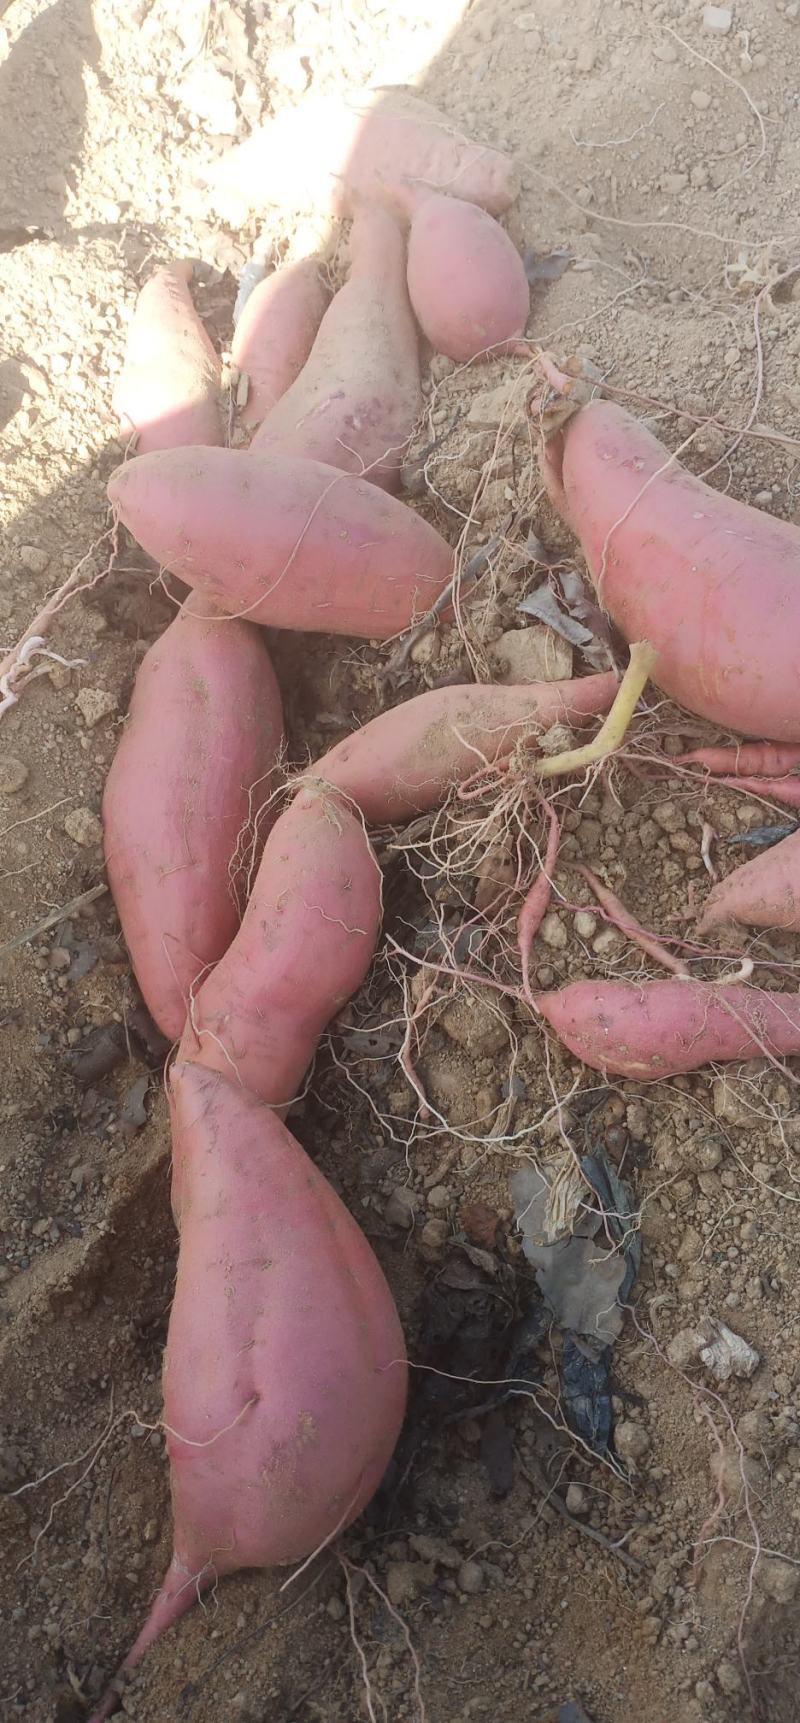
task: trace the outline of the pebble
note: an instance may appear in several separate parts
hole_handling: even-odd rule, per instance
[[[653,52],[656,59],[663,63],[668,64],[675,63],[677,59],[677,49],[672,42],[657,40],[653,47]]]
[[[730,8],[710,4],[704,6],[702,18],[704,29],[712,33],[726,35],[732,27],[732,12]]]
[[[448,1233],[448,1225],[445,1219],[433,1217],[425,1222],[419,1235],[420,1249],[425,1259],[432,1263],[437,1262],[441,1257]]]
[[[451,1197],[449,1189],[443,1185],[436,1185],[429,1191],[427,1200],[429,1208],[435,1212],[444,1213],[450,1206]]]
[[[389,1565],[386,1571],[386,1591],[392,1604],[398,1608],[411,1601],[426,1587],[431,1585],[435,1578],[434,1569],[426,1564],[418,1562],[397,1562]]]
[[[734,1695],[740,1692],[742,1688],[742,1677],[735,1664],[729,1660],[723,1659],[718,1666],[716,1673],[718,1682],[723,1692],[728,1695]]]
[[[577,69],[580,73],[587,74],[593,70],[596,62],[596,49],[592,43],[583,43],[579,49],[576,60],[576,65]]]
[[[700,111],[705,111],[711,106],[712,97],[708,91],[701,89],[696,89],[691,92],[691,101],[694,107]]]
[[[619,949],[623,943],[622,936],[616,929],[607,927],[602,930],[592,942],[592,950],[598,957],[605,957],[609,956]]]
[[[668,1343],[666,1349],[666,1355],[669,1363],[678,1369],[685,1370],[698,1359],[701,1341],[699,1336],[694,1329],[686,1328],[677,1332]]]
[[[87,687],[80,690],[76,697],[75,703],[81,713],[87,728],[93,728],[104,719],[116,711],[117,703],[115,696],[106,690]]]
[[[409,1231],[414,1224],[415,1212],[419,1205],[419,1200],[418,1194],[406,1187],[397,1187],[388,1198],[384,1210],[385,1218],[389,1224]]]
[[[540,936],[545,945],[552,949],[560,950],[566,948],[568,941],[568,934],[564,923],[556,912],[551,911],[544,918],[540,928]]]
[[[685,189],[689,181],[689,177],[687,173],[683,172],[672,172],[664,175],[662,181],[663,190],[671,195],[677,195]]]
[[[346,1612],[346,1607],[342,1599],[335,1595],[329,1599],[326,1607],[326,1611],[328,1615],[333,1621],[338,1622],[344,1619]]]
[[[102,843],[103,830],[101,820],[87,808],[79,808],[70,811],[64,818],[64,828],[68,836],[81,847],[90,848]]]
[[[579,938],[591,939],[595,933],[597,926],[596,917],[590,912],[581,910],[574,916],[574,929]]]
[[[586,1490],[579,1483],[571,1482],[568,1486],[566,1494],[565,1503],[567,1510],[576,1517],[582,1517],[588,1513],[590,1504]]]
[[[37,575],[43,573],[49,565],[50,557],[48,553],[41,548],[31,545],[22,545],[19,550],[19,559],[23,567],[33,574]]]
[[[27,782],[29,775],[29,768],[18,758],[12,755],[0,755],[0,793],[11,794],[18,792]]]
[[[650,1446],[649,1436],[642,1426],[630,1420],[624,1420],[615,1427],[615,1446],[618,1457],[625,1462],[634,1464],[646,1454]]]
[[[760,1590],[778,1604],[788,1604],[794,1600],[800,1581],[800,1571],[777,1558],[763,1557],[756,1568],[755,1578]]]
[[[465,1560],[460,1566],[457,1575],[457,1582],[460,1590],[467,1595],[478,1595],[484,1588],[484,1572],[482,1566],[474,1560]]]
[[[498,682],[516,685],[543,680],[566,680],[572,677],[573,665],[572,647],[545,624],[534,623],[530,628],[505,632],[488,650],[488,660]]]

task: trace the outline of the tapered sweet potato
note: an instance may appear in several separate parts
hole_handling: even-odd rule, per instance
[[[403,454],[422,406],[417,333],[406,289],[405,242],[399,226],[385,209],[375,203],[357,210],[350,236],[351,271],[346,285],[337,293],[323,319],[308,360],[293,385],[271,411],[253,441],[252,449],[271,454],[309,456],[393,490],[398,487]]]
[[[137,451],[143,453],[186,445],[215,445],[223,442],[220,397],[222,366],[193,304],[189,287],[193,271],[189,262],[175,262],[156,271],[140,292],[129,331],[123,368],[112,399],[124,439],[137,435]]]
[[[323,1029],[363,981],[375,950],[381,915],[381,875],[360,819],[338,795],[326,789],[304,789],[278,819],[267,841],[240,930],[221,961],[198,990],[182,1044],[183,1054],[240,1081],[248,1091],[277,1106],[286,1105],[299,1091]]]
[[[308,359],[328,301],[317,258],[306,258],[279,267],[254,288],[234,329],[231,351],[234,364],[249,377],[247,398],[240,415],[245,424],[258,425],[292,385]]]
[[[507,209],[519,191],[519,176],[511,156],[466,138],[441,111],[401,88],[361,91],[345,98],[311,95],[295,107],[286,109],[204,172],[216,205],[234,217],[272,205],[293,209],[316,209],[337,218],[350,217],[361,198],[382,198],[397,211],[403,207],[395,192],[399,184],[409,181],[468,200],[497,215]]]
[[[530,291],[523,263],[509,237],[490,214],[456,197],[432,196],[419,200],[411,220],[408,245],[408,286],[412,307],[422,330],[434,348],[456,362],[467,362],[486,352],[496,355],[523,333],[530,308]]]
[[[643,982],[581,981],[535,997],[538,1009],[570,1052],[593,1069],[639,1080],[656,1080],[697,1069],[706,1064],[763,1055],[782,1056],[800,1054],[800,995],[767,992],[754,987],[668,979]]]
[[[731,921],[750,926],[800,931],[800,831],[790,836],[737,869],[712,887],[698,924],[698,931],[701,935],[716,926]]]
[[[672,758],[671,765],[701,765],[714,775],[749,776],[778,776],[789,773],[800,767],[800,746],[781,747],[763,743],[743,743],[736,747],[724,746],[700,748]]]
[[[132,1671],[152,1644],[220,1577],[242,1568],[287,1564],[311,1554],[356,1517],[379,1485],[399,1434],[406,1398],[405,1346],[397,1312],[378,1263],[358,1226],[273,1110],[218,1073],[180,1062],[170,1072],[175,1157],[180,1176],[180,1254],[164,1364],[164,1413],[171,1470],[174,1552],[162,1589],[119,1675]],[[117,1707],[117,1691],[112,1689],[92,1718],[98,1723]]]
[[[604,604],[628,641],[649,639],[658,654],[653,680],[685,708],[741,733],[782,742],[800,741],[800,683],[797,676],[796,643],[800,626],[800,528],[770,517],[714,490],[685,471],[638,421],[618,406],[596,400],[581,409],[545,447],[542,468],[553,501],[580,538],[592,577]]]
[[[383,494],[377,487],[312,460],[265,459],[252,451],[176,449],[127,462],[112,474],[107,493],[122,521],[155,560],[197,589],[196,610],[203,611],[205,601],[217,609],[275,627],[388,638],[430,607],[452,575],[453,553],[433,527],[398,500]]]
[[[800,775],[786,775],[779,777],[771,777],[759,778],[746,776],[736,777],[722,777],[715,780],[715,786],[734,789],[743,794],[747,794],[782,803],[783,805],[796,808],[800,807]]]
[[[136,976],[149,1010],[163,1033],[173,1040],[181,1035],[191,990],[228,947],[240,922],[258,810],[268,798],[282,736],[281,697],[260,631],[242,622],[197,620],[183,609],[144,658],[136,680],[128,722],[110,769],[103,800],[104,845],[109,880]]]
[[[311,769],[322,781],[338,787],[355,802],[369,823],[393,822],[439,806],[452,786],[479,770],[483,761],[489,763],[511,752],[518,740],[532,739],[558,721],[578,725],[609,710],[619,685],[614,673],[607,673],[574,680],[499,687],[478,685],[455,686],[426,692],[381,715],[339,743]]]

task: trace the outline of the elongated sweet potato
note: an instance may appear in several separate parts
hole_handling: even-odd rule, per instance
[[[722,777],[714,781],[715,785],[736,790],[743,794],[747,794],[782,803],[783,805],[796,808],[800,807],[800,775],[787,775],[779,777],[769,777],[759,778],[746,776],[738,777]]]
[[[619,981],[581,981],[535,997],[538,1009],[570,1052],[593,1069],[639,1080],[655,1080],[691,1071],[713,1062],[751,1058],[764,1053],[781,1056],[800,1054],[800,995],[774,993],[739,984],[721,986],[702,981],[667,979],[638,984]]]
[[[125,439],[137,435],[137,452],[143,453],[186,445],[217,445],[223,441],[220,397],[222,366],[193,304],[189,287],[193,271],[189,262],[175,262],[156,271],[140,292],[130,326],[123,368],[112,401]]]
[[[750,776],[778,776],[789,773],[800,767],[800,747],[792,746],[782,747],[764,743],[743,743],[736,747],[728,746],[706,747],[673,757],[671,764],[680,765],[696,764],[704,767],[713,775]]]
[[[379,1484],[400,1431],[406,1396],[405,1346],[397,1312],[378,1263],[358,1226],[273,1110],[215,1072],[180,1062],[170,1072],[175,1157],[180,1173],[178,1272],[164,1364],[164,1413],[171,1470],[174,1552],[164,1583],[119,1675],[133,1671],[149,1647],[220,1577],[241,1568],[287,1564],[312,1553],[357,1516]],[[108,1717],[119,1702],[116,1684],[94,1714],[93,1723]]]
[[[307,258],[282,265],[254,288],[235,327],[231,347],[232,357],[236,366],[248,375],[249,385],[246,403],[241,410],[242,421],[250,426],[259,424],[292,385],[308,359],[328,301],[317,258]]]
[[[361,198],[382,198],[398,212],[403,208],[395,193],[399,183],[411,181],[470,201],[497,215],[507,209],[519,191],[519,177],[511,156],[466,138],[441,111],[401,88],[357,91],[345,97],[310,95],[295,107],[286,109],[203,173],[215,204],[233,217],[273,205],[291,209],[316,209],[337,218],[350,217]]]
[[[340,797],[326,789],[304,789],[278,819],[267,841],[240,930],[221,961],[198,990],[182,1044],[183,1054],[240,1081],[248,1091],[277,1106],[286,1105],[299,1091],[323,1029],[363,981],[375,950],[381,915],[381,875],[360,819]]]
[[[657,653],[654,681],[685,708],[741,733],[782,742],[800,742],[800,684],[797,677],[796,642],[800,628],[800,528],[770,517],[714,490],[685,471],[636,419],[615,405],[596,400],[581,409],[545,447],[542,469],[553,501],[580,538],[594,583],[606,607],[628,641],[649,639]]]
[[[522,260],[507,234],[491,216],[471,203],[454,197],[432,196],[419,201],[411,220],[408,247],[408,286],[412,307],[422,330],[434,348],[456,362],[467,362],[488,351],[495,356],[523,333],[530,308],[530,291]]]
[[[183,609],[147,654],[137,675],[128,724],[111,765],[103,800],[104,845],[109,880],[136,976],[153,1019],[172,1041],[181,1035],[191,988],[224,953],[239,925],[258,810],[267,799],[282,737],[281,698],[260,631],[242,622],[198,620]]]
[[[712,887],[698,924],[698,931],[701,935],[716,926],[731,921],[750,926],[800,931],[800,831],[790,836],[737,869]]]
[[[608,711],[619,685],[614,673],[606,673],[575,680],[498,687],[478,685],[455,686],[426,692],[381,715],[339,743],[312,768],[312,773],[350,796],[370,823],[392,822],[437,807],[451,788],[487,764],[509,753],[520,739],[532,739],[558,721],[579,725]]]
[[[150,555],[198,591],[197,610],[203,610],[203,600],[222,611],[276,627],[387,638],[427,611],[452,576],[453,552],[435,529],[401,502],[382,493],[378,487],[312,460],[265,459],[253,451],[175,449],[130,461],[112,474],[107,493],[120,518]]]
[[[271,411],[251,444],[256,451],[287,456],[304,455],[366,478],[390,490],[398,487],[403,454],[422,406],[417,333],[406,288],[405,241],[399,226],[385,209],[375,203],[357,210],[350,236],[351,271],[346,285],[337,293],[323,319],[308,360],[293,385]]]

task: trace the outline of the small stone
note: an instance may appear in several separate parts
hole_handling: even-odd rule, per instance
[[[778,1558],[763,1557],[756,1567],[755,1578],[760,1590],[767,1596],[778,1604],[788,1604],[794,1600],[800,1581],[800,1570],[782,1561]]]
[[[568,935],[566,927],[557,912],[551,910],[544,918],[539,931],[542,941],[550,948],[556,950],[564,949],[568,942]]]
[[[619,950],[623,942],[621,934],[614,927],[605,927],[592,942],[592,950],[598,957],[607,957]]]
[[[597,918],[590,912],[581,909],[574,917],[574,929],[579,938],[591,940],[596,931],[597,925]]]
[[[662,184],[664,191],[671,195],[676,195],[683,191],[687,186],[689,182],[689,177],[687,173],[683,172],[671,172],[663,175],[662,180]]]
[[[649,1436],[642,1426],[630,1420],[624,1420],[616,1426],[614,1439],[617,1454],[621,1460],[634,1466],[648,1452],[650,1445]]]
[[[711,106],[712,97],[708,91],[701,89],[696,89],[691,92],[691,101],[694,107],[700,111],[705,111]]]
[[[386,1591],[392,1604],[398,1609],[410,1602],[426,1587],[432,1584],[435,1578],[434,1568],[419,1562],[397,1562],[389,1565],[386,1571]]]
[[[685,825],[685,817],[681,809],[673,801],[666,801],[655,806],[652,811],[652,818],[662,830],[671,833],[683,829]]]
[[[484,1588],[484,1571],[481,1565],[473,1560],[465,1560],[460,1566],[457,1575],[457,1583],[460,1590],[467,1595],[478,1595]]]
[[[696,1331],[689,1328],[685,1328],[677,1332],[668,1343],[666,1349],[666,1355],[669,1363],[678,1369],[684,1370],[698,1359],[702,1341]]]
[[[677,1261],[682,1262],[689,1262],[698,1260],[702,1252],[703,1242],[701,1235],[695,1227],[690,1224],[685,1231],[677,1252]]]
[[[752,1102],[748,1108],[746,1100],[747,1089],[742,1090],[736,1077],[729,1073],[725,1073],[714,1080],[712,1088],[712,1100],[715,1117],[730,1125],[742,1127],[753,1126],[753,1111]]]
[[[70,951],[63,947],[55,946],[51,949],[49,956],[49,966],[50,970],[56,972],[69,970],[71,960],[71,956]]]
[[[565,1504],[568,1511],[576,1517],[583,1517],[588,1513],[590,1504],[586,1490],[579,1483],[571,1482],[568,1486],[565,1499]]]
[[[19,759],[12,755],[0,755],[0,793],[11,794],[18,792],[27,782],[29,775],[29,768]]]
[[[496,681],[507,684],[517,685],[545,680],[569,680],[573,670],[572,647],[544,623],[535,623],[527,628],[508,631],[489,647],[487,656]]]
[[[87,808],[78,808],[70,811],[64,818],[64,828],[68,836],[81,847],[90,848],[101,844],[103,835],[102,823],[98,817]]]
[[[431,1563],[454,1571],[461,1566],[462,1558],[460,1552],[442,1540],[429,1534],[412,1534],[408,1540],[411,1548],[424,1562]]]
[[[341,1621],[345,1618],[346,1612],[346,1607],[343,1600],[337,1595],[333,1595],[328,1601],[326,1611],[329,1617],[335,1622]]]
[[[419,1244],[422,1254],[431,1264],[440,1260],[447,1237],[448,1231],[448,1224],[443,1218],[431,1217],[424,1223],[419,1235]]]
[[[397,1187],[390,1195],[385,1205],[384,1214],[388,1224],[395,1226],[407,1231],[413,1227],[415,1219],[415,1212],[421,1202],[417,1193],[407,1187]]]
[[[576,59],[576,65],[578,72],[585,74],[590,73],[594,68],[596,61],[596,50],[593,44],[589,42],[581,44]]]
[[[76,697],[75,702],[88,728],[93,728],[104,719],[116,711],[117,703],[115,696],[105,690],[87,687],[80,690]]]
[[[574,745],[574,737],[572,732],[566,725],[557,722],[552,725],[537,738],[540,752],[548,758],[570,750]]]
[[[702,18],[704,28],[709,32],[721,35],[726,35],[732,27],[732,10],[728,7],[724,7],[710,4],[704,6]]]
[[[725,350],[723,357],[723,362],[727,368],[732,368],[738,365],[741,359],[741,350],[736,346],[732,346]]]
[[[672,42],[658,39],[653,46],[653,52],[656,59],[663,63],[668,64],[674,63],[677,59],[677,50]]]
[[[436,1185],[428,1193],[427,1202],[430,1209],[437,1213],[447,1212],[451,1202],[451,1194],[448,1188],[442,1185]]]
[[[38,547],[30,545],[22,545],[19,551],[19,559],[23,567],[33,574],[38,575],[44,572],[48,567],[50,560],[49,553]]]
[[[717,1680],[722,1691],[726,1694],[731,1696],[740,1692],[742,1688],[742,1680],[741,1675],[735,1664],[724,1658],[717,1667]]]
[[[156,1540],[158,1533],[158,1522],[154,1517],[145,1522],[142,1533],[144,1543],[151,1543]]]
[[[695,1696],[701,1704],[710,1705],[715,1704],[717,1696],[713,1685],[708,1679],[701,1679],[696,1682],[694,1689]]]
[[[719,1143],[711,1139],[701,1141],[693,1150],[693,1161],[698,1168],[706,1172],[713,1171],[721,1162],[723,1158],[723,1152]]]

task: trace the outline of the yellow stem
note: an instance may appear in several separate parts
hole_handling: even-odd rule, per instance
[[[648,641],[631,644],[629,662],[612,706],[601,728],[592,741],[581,747],[556,755],[543,757],[535,762],[535,770],[540,778],[550,778],[573,772],[598,763],[618,749],[623,743],[637,704],[656,661],[657,653]]]

